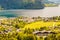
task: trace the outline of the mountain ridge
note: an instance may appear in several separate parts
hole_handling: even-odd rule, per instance
[[[5,9],[43,9],[44,7],[43,2],[42,4],[41,0],[0,0],[0,6]]]

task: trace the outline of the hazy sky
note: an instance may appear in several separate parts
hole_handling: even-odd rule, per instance
[[[48,0],[51,1],[56,2],[60,1],[60,0]]]

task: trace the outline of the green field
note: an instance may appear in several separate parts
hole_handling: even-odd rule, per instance
[[[38,21],[36,22],[35,22],[25,25],[24,29],[27,28],[33,29],[43,27],[51,27],[60,25],[60,22],[48,22]]]

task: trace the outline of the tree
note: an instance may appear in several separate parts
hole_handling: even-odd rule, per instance
[[[36,40],[36,37],[34,35],[30,34],[26,35],[25,35],[23,39],[24,40]]]
[[[57,40],[60,40],[60,34],[57,34],[57,36],[56,34]]]
[[[46,40],[57,40],[56,35],[54,34],[50,34],[52,35],[48,35],[45,39]]]
[[[0,10],[3,10],[2,6],[0,4]]]
[[[15,23],[15,27],[18,28],[23,28],[24,27],[26,23],[22,21],[19,22],[18,21],[16,25]]]

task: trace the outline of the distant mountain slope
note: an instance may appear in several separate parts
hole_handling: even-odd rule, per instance
[[[54,3],[59,4],[60,2],[60,0],[44,0],[45,3]]]
[[[0,6],[5,9],[40,9],[44,8],[44,6],[42,2],[40,1],[42,0],[0,0]]]

